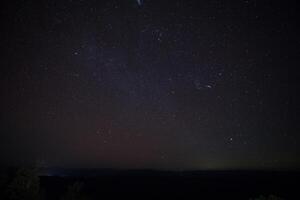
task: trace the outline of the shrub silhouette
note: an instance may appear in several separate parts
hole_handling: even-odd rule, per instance
[[[39,177],[35,168],[21,168],[17,170],[15,174],[9,182],[7,187],[6,189],[6,193],[7,199],[12,200],[38,200],[39,198],[40,185],[40,181]]]
[[[274,195],[270,195],[267,197],[266,197],[262,195],[257,198],[251,199],[249,200],[283,200],[283,199]]]
[[[8,184],[8,177],[7,173],[3,172],[1,172],[0,175],[0,198],[3,197],[4,197],[7,184]]]
[[[62,200],[84,200],[88,199],[82,194],[83,183],[79,182],[75,182],[75,183],[69,186],[68,187],[66,193],[63,195]]]

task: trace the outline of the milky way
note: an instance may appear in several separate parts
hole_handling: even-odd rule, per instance
[[[241,1],[234,3],[222,1],[186,1],[182,0],[160,1],[96,1],[44,1],[34,4],[27,1],[9,2],[1,8],[2,23],[1,50],[1,128],[0,147],[3,164],[33,163],[37,160],[42,160],[49,166],[70,167],[192,169],[294,168],[299,165],[299,137],[296,125],[296,95],[291,95],[289,91],[296,91],[298,80],[291,84],[291,66],[298,66],[296,45],[291,45],[290,41],[298,41],[298,27],[295,20],[296,10],[291,7],[257,1]]]
[[[138,5],[140,5],[141,6],[143,2],[142,0],[137,0]]]

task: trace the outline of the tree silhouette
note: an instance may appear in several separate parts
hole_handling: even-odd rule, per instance
[[[12,200],[35,200],[39,199],[40,184],[40,180],[36,168],[21,168],[16,171],[16,172],[12,179],[9,183],[7,187],[7,199]]]

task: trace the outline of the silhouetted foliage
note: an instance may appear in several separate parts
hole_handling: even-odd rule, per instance
[[[266,197],[262,195],[257,198],[251,199],[249,200],[283,200],[283,199],[274,195],[270,195],[267,197]]]
[[[21,168],[17,170],[16,171],[14,175],[8,183],[7,185],[6,192],[6,198],[10,200],[36,200],[40,199],[39,193],[40,189],[40,181],[39,177],[37,173],[37,169],[33,168]]]
[[[8,177],[7,173],[3,172],[1,172],[0,175],[0,198],[4,196],[5,189],[7,184],[8,184]]]
[[[82,192],[83,184],[84,183],[79,182],[75,182],[75,183],[69,186],[68,187],[66,193],[63,195],[62,200],[85,200],[88,198],[84,196]]]

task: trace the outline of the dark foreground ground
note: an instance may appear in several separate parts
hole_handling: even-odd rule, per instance
[[[237,199],[242,200],[257,197],[261,195],[267,196],[271,194],[287,199],[300,199],[300,186],[299,182],[300,172],[292,172],[234,171],[176,172],[144,171],[111,171],[92,171],[86,172],[77,171],[65,173],[60,171],[54,175],[41,177],[41,185],[48,199],[59,199],[62,193],[66,190],[67,186],[79,181],[83,183],[82,192],[92,199],[179,199]]]

